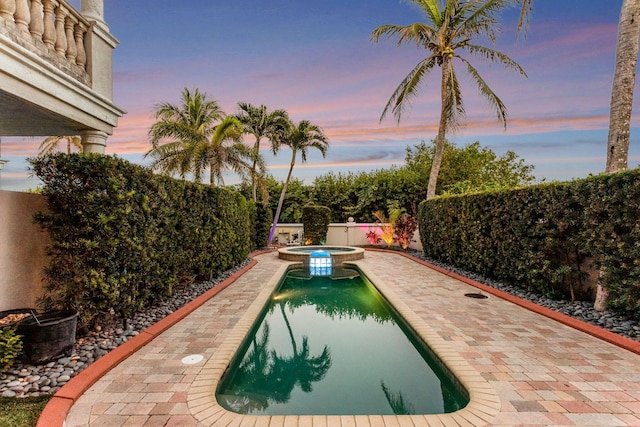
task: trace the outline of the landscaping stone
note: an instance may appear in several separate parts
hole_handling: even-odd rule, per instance
[[[169,299],[140,312],[133,319],[127,319],[127,329],[122,328],[120,324],[109,329],[101,327],[83,337],[78,337],[71,355],[46,364],[36,366],[19,363],[15,363],[12,368],[0,376],[0,396],[7,397],[23,397],[36,396],[55,393],[67,382],[96,360],[148,327],[170,314],[226,279],[235,272],[246,265],[248,261],[235,268],[223,273],[212,280],[193,284],[178,292]]]

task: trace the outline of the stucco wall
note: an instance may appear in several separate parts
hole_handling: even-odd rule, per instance
[[[377,224],[369,223],[358,223],[353,222],[349,223],[330,223],[325,244],[330,245],[340,246],[344,245],[349,246],[366,246],[371,244],[366,237],[366,233],[371,230],[375,230],[380,235],[380,230]],[[279,223],[276,228],[276,236],[279,236],[279,242],[282,236],[286,238],[282,241],[284,245],[287,235],[291,241],[300,233],[303,233],[303,224],[287,223]],[[422,245],[419,236],[419,230],[416,230],[409,248],[421,251]],[[379,242],[377,246],[386,247],[385,242]]]
[[[37,308],[36,303],[37,298],[42,295],[42,271],[47,262],[45,251],[48,239],[46,233],[41,231],[39,226],[33,223],[33,213],[46,208],[46,202],[42,195],[7,191],[0,191],[0,311],[24,307]]]

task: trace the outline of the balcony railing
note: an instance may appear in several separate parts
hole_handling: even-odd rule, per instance
[[[83,17],[65,0],[0,0],[0,32],[22,46],[38,55],[83,83],[89,85],[89,75],[87,71],[87,56],[86,43],[87,33],[90,28],[90,23]]]

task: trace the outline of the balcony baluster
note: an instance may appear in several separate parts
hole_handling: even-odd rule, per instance
[[[62,6],[58,6],[55,10],[55,28],[56,30],[55,49],[60,55],[65,56],[67,47],[67,43],[64,25],[67,12]]]
[[[65,37],[67,42],[67,46],[65,54],[66,58],[71,62],[75,64],[76,60],[77,53],[76,44],[74,38],[74,30],[75,20],[73,16],[70,14],[66,16],[65,23]]]
[[[41,0],[31,0],[30,14],[31,20],[29,26],[29,30],[32,35],[36,40],[41,41],[43,40],[44,27],[44,23],[43,6]]]
[[[28,0],[16,0],[16,10],[14,14],[14,20],[18,30],[23,33],[29,34],[29,24],[31,20]]]
[[[43,40],[48,50],[54,50],[54,46],[56,39],[56,35],[54,21],[54,4],[52,0],[43,0],[43,17],[44,27]]]
[[[0,0],[0,17],[1,17],[8,22],[14,24],[14,14],[16,10],[16,4],[15,0]]]
[[[77,54],[76,59],[76,64],[84,69],[86,65],[86,52],[84,42],[84,38],[87,31],[86,26],[82,22],[78,22],[75,26],[74,33]]]

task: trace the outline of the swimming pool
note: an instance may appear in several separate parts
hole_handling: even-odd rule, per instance
[[[264,415],[353,415],[357,414],[380,415],[438,414],[454,412],[464,407],[469,401],[467,392],[387,302],[369,281],[353,268],[337,267],[334,277],[310,277],[298,268],[289,271],[276,290],[243,343],[234,356],[228,370],[217,387],[216,398],[225,409],[241,414]]]

